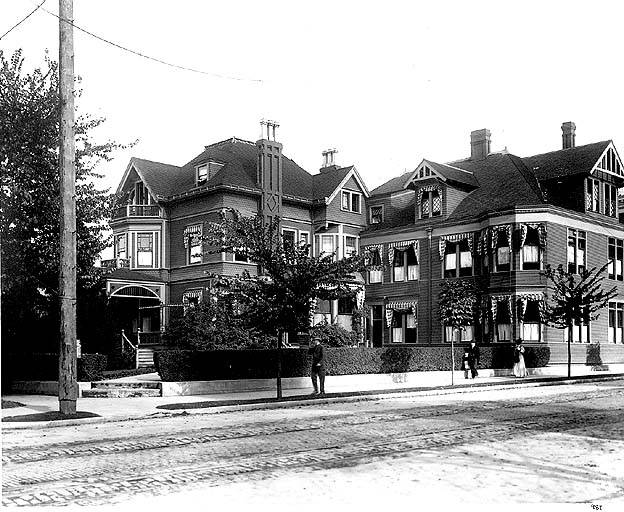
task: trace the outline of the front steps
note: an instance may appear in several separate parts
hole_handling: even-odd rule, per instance
[[[100,382],[93,382],[90,389],[84,389],[82,392],[82,398],[119,398],[142,397],[158,397],[162,396],[161,383],[159,382],[112,381],[102,381]]]
[[[139,347],[138,352],[138,367],[145,367],[154,366],[154,352],[153,348]]]

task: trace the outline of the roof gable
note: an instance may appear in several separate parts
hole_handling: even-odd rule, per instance
[[[360,189],[363,195],[367,198],[371,195],[364,183],[355,166],[350,166],[339,170],[345,171],[342,179],[327,198],[326,201],[327,204],[331,203],[340,191],[350,180],[354,180]],[[324,176],[328,173],[324,173],[322,175]]]
[[[551,152],[524,158],[522,160],[526,166],[535,176],[539,180],[546,180],[579,174],[589,174],[594,170],[597,164],[608,149],[612,145],[612,141],[603,141],[595,143]]]
[[[176,166],[148,160],[132,157],[121,180],[117,190],[118,193],[123,190],[128,180],[132,176],[133,170],[137,174],[152,196],[156,200],[168,196],[167,192],[175,181],[178,180],[181,168]]]
[[[452,182],[473,187],[478,187],[479,183],[474,176],[472,172],[447,164],[441,164],[424,159],[409,176],[402,188],[406,188],[415,181],[424,180],[435,177],[444,182]]]

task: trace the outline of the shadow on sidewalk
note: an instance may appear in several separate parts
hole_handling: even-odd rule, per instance
[[[100,417],[100,415],[89,412],[79,411],[71,415],[63,415],[57,411],[49,411],[47,412],[3,417],[1,422],[41,422],[54,421],[73,420],[78,419]]]

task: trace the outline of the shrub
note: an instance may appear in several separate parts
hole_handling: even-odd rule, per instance
[[[135,351],[133,350],[122,353],[110,354],[108,356],[107,370],[130,370],[135,368],[136,364],[136,360]]]
[[[325,322],[321,322],[310,329],[310,337],[314,338],[318,338],[325,347],[350,347],[357,346],[358,342],[358,334],[352,331],[348,331],[341,326]]]
[[[78,381],[90,381],[101,380],[103,376],[103,372],[106,370],[107,364],[107,356],[103,354],[82,354],[81,358],[78,361]]]
[[[277,350],[265,349],[263,350],[230,350],[208,351],[171,350],[155,352],[156,368],[163,381],[213,380],[228,379],[275,378]],[[451,366],[450,346],[395,347],[390,346],[378,348],[349,348],[343,347],[325,348],[327,375],[369,374],[374,373],[402,373],[420,371],[431,371],[450,370]],[[306,349],[283,349],[282,354],[282,377],[300,377],[309,375],[311,362]],[[507,344],[481,347],[481,355],[480,368],[510,368],[513,364],[511,345]],[[551,355],[547,346],[526,347],[527,367],[546,366]],[[460,370],[464,347],[455,347],[455,369]]]
[[[180,349],[202,350],[243,349],[251,349],[270,348],[276,346],[276,337],[264,334],[246,325],[244,319],[235,315],[233,305],[222,301],[217,302],[209,300],[190,308],[184,316],[174,319],[167,330],[163,335],[163,341],[170,346]]]

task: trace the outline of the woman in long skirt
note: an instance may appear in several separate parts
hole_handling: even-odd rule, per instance
[[[513,373],[515,377],[523,378],[527,376],[527,372],[524,359],[524,348],[522,345],[522,340],[517,338],[516,343],[514,350],[514,360]]]

